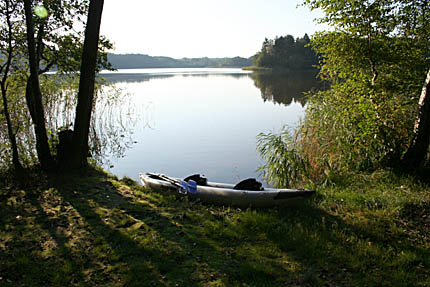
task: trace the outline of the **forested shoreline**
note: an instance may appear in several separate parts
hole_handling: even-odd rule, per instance
[[[153,68],[202,68],[206,67],[215,68],[228,68],[235,67],[240,68],[252,65],[252,59],[250,58],[237,57],[229,58],[210,58],[206,57],[198,58],[189,58],[175,59],[170,57],[160,56],[151,56],[144,54],[119,54],[109,53],[107,56],[108,61],[112,64],[113,68],[118,69],[130,69]]]
[[[232,67],[241,68],[247,68],[253,70],[297,71],[310,70],[317,70],[318,60],[318,56],[311,46],[309,37],[306,33],[302,38],[295,38],[291,35],[281,36],[274,39],[264,39],[261,50],[249,58],[237,57],[210,58],[206,57],[198,58],[185,58],[177,59],[165,56],[151,56],[144,54],[123,54],[107,53],[107,59],[111,64],[114,69],[129,69],[152,68],[202,68],[206,67],[215,68],[228,68]]]

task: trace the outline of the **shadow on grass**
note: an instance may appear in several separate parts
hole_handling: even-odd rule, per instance
[[[355,224],[348,223],[340,216],[335,216],[309,204],[305,204],[290,209],[274,210],[253,210],[226,212],[221,208],[191,204],[187,201],[177,202],[171,196],[169,200],[149,202],[126,200],[125,213],[137,220],[148,225],[151,231],[156,233],[158,245],[153,242],[144,249],[152,265],[155,269],[157,278],[164,284],[179,283],[187,286],[213,283],[227,286],[244,284],[259,286],[272,286],[288,284],[296,284],[313,286],[327,284],[348,286],[351,282],[359,282],[365,285],[391,285],[406,286],[414,280],[424,280],[423,268],[430,267],[424,256],[426,249],[418,248],[401,232],[390,229],[390,224],[376,219],[369,223],[374,229],[361,223]],[[118,207],[118,203],[125,200],[123,196],[112,194],[110,200],[97,202],[109,211]],[[114,232],[114,237],[122,241],[131,239],[122,233],[115,232],[105,224],[103,233]],[[103,223],[103,218],[98,217],[98,224]],[[139,240],[128,242],[131,246]],[[130,278],[134,279],[136,275],[132,273]]]
[[[67,245],[69,239],[59,230],[67,226],[67,218],[55,215],[54,208],[48,208],[48,202],[40,200],[40,190],[28,187],[23,190],[9,191],[7,195],[3,194],[6,200],[0,202],[1,207],[0,218],[0,286],[64,286],[84,281],[84,275],[76,266],[83,265]]]
[[[97,243],[104,250],[106,257],[102,260],[106,266],[111,266],[113,273],[121,274],[117,279],[127,286],[224,286],[241,285],[273,286],[274,276],[267,272],[229,255],[227,250],[236,247],[232,242],[217,242],[204,237],[202,228],[196,228],[200,223],[183,211],[185,207],[191,213],[193,203],[185,202],[170,205],[159,196],[152,198],[144,196],[142,200],[136,200],[135,196],[126,196],[127,190],[120,190],[114,187],[103,174],[92,178],[92,182],[79,184],[56,183],[56,189],[61,191],[62,195],[86,221],[88,228],[96,239]],[[98,187],[97,191],[90,189],[94,186]],[[281,265],[275,267],[279,270],[283,270]]]
[[[114,220],[121,221],[121,218],[114,218],[128,213],[131,203],[129,199],[119,195],[117,191],[107,179],[106,175],[100,173],[88,182],[70,184],[66,182],[56,182],[56,188],[61,191],[63,197],[76,211],[82,217],[91,236],[92,241],[91,252],[100,268],[93,276],[93,282],[129,286],[158,286],[163,285],[160,270],[163,270],[163,254],[155,252],[154,248],[146,248],[130,237],[125,230],[129,226],[127,222],[123,224]],[[145,217],[155,214],[148,208],[142,211]]]
[[[244,210],[203,205],[170,195],[166,192],[152,192],[127,182],[120,183],[97,171],[92,171],[89,177],[64,176],[47,182],[43,188],[31,190],[13,200],[10,195],[2,197],[0,251],[0,285],[11,286],[70,285],[75,286],[98,285],[121,286],[359,286],[412,286],[428,282],[425,274],[430,265],[425,256],[426,250],[413,242],[407,236],[382,219],[360,218],[354,221],[348,220],[348,213],[337,215],[318,208],[316,203],[305,204],[292,208],[260,210],[248,209]]]
[[[306,208],[296,214],[300,219],[287,218],[283,229],[279,232],[268,232],[268,237],[279,246],[281,250],[291,255],[298,261],[304,262],[308,267],[307,273],[313,285],[325,285],[323,284],[350,286],[352,282],[360,286],[416,286],[425,282],[429,283],[426,272],[430,267],[430,263],[427,257],[428,249],[417,247],[399,226],[392,230],[393,226],[382,221],[365,219],[369,224],[350,224],[339,216],[334,216],[320,209]],[[289,217],[295,213],[284,213],[283,216]]]

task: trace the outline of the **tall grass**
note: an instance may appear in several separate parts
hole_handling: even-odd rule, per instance
[[[290,130],[285,126],[279,134],[269,133],[268,134],[260,133],[257,138],[257,149],[261,155],[266,161],[266,163],[258,169],[262,172],[264,180],[276,187],[289,187],[297,182],[307,180],[310,166],[308,160],[303,157],[302,153],[299,149],[296,138],[292,135]]]

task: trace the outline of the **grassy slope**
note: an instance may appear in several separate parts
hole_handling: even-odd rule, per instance
[[[315,198],[306,205],[291,208],[260,210],[207,206],[164,192],[149,191],[128,180],[119,181],[98,170],[85,177],[64,177],[53,180],[41,180],[25,188],[2,187],[0,194],[0,286],[265,286],[430,286],[430,188],[406,178],[400,178],[388,172],[379,172],[367,175],[357,175],[341,182],[343,187],[321,188]]]

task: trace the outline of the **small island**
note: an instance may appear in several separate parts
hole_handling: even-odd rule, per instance
[[[259,71],[266,71],[289,72],[293,71],[316,70],[316,66],[318,65],[318,57],[315,51],[310,47],[310,37],[306,34],[301,38],[295,38],[291,35],[281,36],[274,39],[264,39],[261,50],[252,57],[253,61],[253,66],[243,68],[246,70]]]

